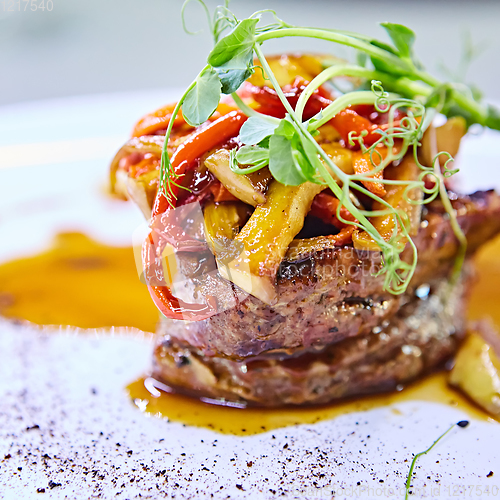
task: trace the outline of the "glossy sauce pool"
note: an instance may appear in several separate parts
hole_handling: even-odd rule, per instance
[[[12,261],[0,266],[0,314],[4,317],[29,321],[38,325],[66,325],[84,328],[108,328],[114,326],[134,327],[147,332],[154,332],[158,317],[158,313],[149,295],[146,285],[140,282],[136,268],[133,252],[131,248],[116,247],[100,244],[80,233],[62,233],[56,237],[53,247],[47,251],[35,256]]]
[[[52,249],[38,255],[0,265],[0,312],[4,317],[26,320],[39,325],[68,325],[83,328],[108,328],[112,326],[134,327],[147,332],[154,332],[158,316],[146,287],[139,280],[131,248],[112,247],[98,243],[79,233],[66,233],[58,236]],[[429,376],[399,392],[358,398],[322,407],[269,409],[255,408],[238,408],[209,404],[181,395],[159,391],[151,385],[151,379],[140,378],[126,388],[133,402],[144,412],[186,424],[205,427],[221,432],[239,435],[249,435],[291,425],[317,422],[351,412],[364,411],[405,401],[430,401],[457,407],[473,418],[490,419],[487,415],[459,393],[447,387],[447,373],[442,372]],[[500,284],[500,238],[483,248],[477,257],[478,280],[472,292],[468,315],[473,320],[489,315],[496,325],[500,327],[500,308],[498,304],[497,291]]]

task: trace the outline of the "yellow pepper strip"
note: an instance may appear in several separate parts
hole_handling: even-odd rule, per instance
[[[250,294],[269,304],[275,303],[277,299],[275,279],[279,266],[283,259],[291,242],[303,226],[305,218],[316,195],[327,186],[307,182],[298,186],[286,186],[276,181],[272,181],[266,195],[267,199],[264,204],[258,205],[250,218],[234,241],[237,249],[240,244],[241,253],[232,259],[220,254],[218,260],[224,259],[228,264],[219,268],[220,274]]]

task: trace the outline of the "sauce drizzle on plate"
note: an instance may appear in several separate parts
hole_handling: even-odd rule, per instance
[[[426,401],[449,405],[465,412],[469,417],[483,420],[494,421],[485,412],[471,403],[459,393],[448,387],[446,371],[428,376],[398,392],[360,397],[329,405],[310,407],[260,408],[256,407],[238,408],[210,404],[179,394],[158,391],[152,388],[150,379],[142,378],[130,384],[127,388],[129,394],[136,406],[147,414],[185,424],[208,428],[222,433],[245,436],[270,431],[274,429],[300,424],[311,424],[324,420],[332,419],[348,413],[365,411],[411,401]],[[391,411],[396,415],[404,415],[403,410],[395,406]]]
[[[107,328],[115,326],[134,327],[147,332],[154,332],[159,314],[150,297],[146,286],[139,280],[131,247],[117,247],[101,244],[80,233],[62,233],[57,236],[52,248],[35,256],[19,259],[0,265],[0,314],[4,317],[32,322],[38,325],[66,325],[83,328]]]
[[[109,246],[96,242],[81,233],[63,233],[57,237],[53,248],[38,255],[13,261],[0,265],[0,314],[5,317],[29,321],[38,325],[68,325],[83,328],[108,328],[114,326],[134,327],[147,332],[154,332],[158,314],[145,287],[139,280],[131,248]],[[149,378],[141,378],[131,383],[127,388],[130,398],[145,413],[185,424],[209,428],[219,432],[237,435],[250,435],[296,424],[311,424],[352,412],[358,412],[393,405],[392,412],[396,415],[403,414],[404,409],[398,408],[399,402],[426,401],[449,405],[461,410],[472,418],[493,421],[487,414],[447,385],[447,372],[430,375],[398,392],[357,398],[327,406],[270,409],[253,407],[245,409],[206,403],[183,395],[157,390]],[[500,238],[482,248],[477,257],[478,281],[472,292],[469,308],[469,318],[476,319],[488,316],[500,327],[500,310],[497,292],[500,281]]]

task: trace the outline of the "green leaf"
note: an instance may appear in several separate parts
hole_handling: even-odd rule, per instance
[[[251,76],[252,72],[248,69],[243,70],[237,69],[227,70],[223,70],[219,69],[218,72],[220,80],[222,87],[222,93],[227,94],[231,94],[239,89],[241,85],[245,80]]]
[[[306,180],[296,162],[291,142],[285,136],[273,134],[270,139],[270,149],[269,168],[274,178],[279,182],[285,185],[299,185],[305,182]]]
[[[370,58],[375,69],[389,74],[390,75],[404,75],[408,74],[408,70],[397,66],[391,63],[388,64],[386,61],[381,58],[372,56]],[[387,44],[377,40],[371,40],[370,44],[386,51],[390,54],[394,55],[399,56],[396,50],[391,46]]]
[[[255,29],[259,19],[245,19],[239,23],[230,33],[218,41],[208,57],[208,63],[213,66],[218,68],[235,69],[244,70],[248,68],[248,60],[249,54],[253,54],[253,48],[255,40]]]
[[[276,124],[262,118],[252,116],[244,123],[240,131],[239,138],[243,144],[250,145],[258,144],[267,137],[272,135],[277,127]]]
[[[196,84],[187,95],[182,105],[182,110],[184,117],[190,126],[197,126],[206,121],[214,112],[219,104],[221,91],[221,83],[217,72],[211,67],[207,67],[200,73],[196,79]]]
[[[259,165],[266,166],[269,162],[270,152],[268,148],[257,146],[242,146],[238,151],[236,155],[236,159],[240,165]]]
[[[270,136],[268,136],[258,143],[259,146],[264,148],[269,149],[269,144]]]
[[[253,66],[253,49],[247,56],[246,66],[244,69],[232,68],[232,66],[240,66],[239,58],[234,59],[229,62],[222,68],[217,68],[217,69],[222,86],[222,92],[225,94],[230,94],[237,91],[243,82],[252,75],[254,71]]]
[[[392,54],[397,55],[397,53],[395,49],[391,46],[390,45],[375,39],[374,39],[370,41],[370,44],[374,46],[384,50]]]
[[[274,135],[279,135],[284,137],[291,141],[293,137],[296,133],[296,130],[293,124],[290,120],[288,116],[282,120],[281,121],[279,125],[276,129],[274,133]]]
[[[500,130],[500,110],[492,105],[488,105],[487,112],[487,116],[485,124],[488,127],[495,130]]]
[[[319,159],[315,147],[308,138],[304,136],[297,125],[291,121],[289,117],[285,117],[280,124],[271,137],[269,143],[270,155],[269,166],[272,174],[280,182],[287,185],[298,185],[306,181],[318,182],[317,173]],[[279,178],[275,176],[276,171]]]
[[[298,131],[293,137],[291,142],[292,146],[292,152],[294,160],[295,168],[300,171],[305,180],[316,182],[316,168],[313,164],[317,159],[316,151],[311,142]]]
[[[410,72],[402,68],[396,66],[390,63],[388,63],[382,59],[378,58],[372,56],[370,59],[374,67],[378,71],[383,72],[394,77],[401,76],[406,76]]]
[[[301,144],[303,151],[304,156],[307,160],[307,164],[302,166],[303,175],[304,174],[308,181],[316,183],[322,183],[318,179],[318,173],[321,166],[317,151],[313,143],[306,137],[300,134],[299,139],[300,137]]]
[[[470,84],[469,87],[470,90],[473,98],[474,100],[479,102],[483,99],[484,95],[480,88],[478,87],[474,84]]]
[[[409,28],[403,25],[385,22],[380,25],[386,30],[394,44],[400,56],[407,58],[412,58],[412,52],[413,46],[415,39],[415,33]]]

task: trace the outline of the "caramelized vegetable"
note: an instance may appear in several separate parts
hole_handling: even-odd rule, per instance
[[[172,114],[177,103],[172,103],[158,109],[153,112],[146,115],[138,121],[134,127],[132,134],[132,137],[140,137],[146,135],[151,135],[162,129],[166,129],[169,123],[172,118]],[[175,118],[174,128],[186,123],[180,111]]]
[[[234,239],[248,218],[248,211],[246,205],[241,202],[230,202],[220,203],[210,202],[205,205],[204,212],[204,227],[205,237],[210,248],[215,255],[221,252],[230,240]]]
[[[371,159],[369,153],[354,152],[352,161],[355,174],[364,174],[369,175],[370,172],[374,170],[379,163],[380,158],[375,154],[371,155]],[[361,181],[364,186],[377,196],[382,197],[386,195],[386,190],[383,183],[376,181],[383,179],[383,170],[381,170],[372,175],[374,181]],[[374,166],[372,163],[372,158],[375,164]]]
[[[288,248],[285,259],[291,262],[297,261],[317,252],[323,252],[330,249],[347,245],[351,242],[353,232],[356,228],[353,226],[346,226],[340,230],[338,234],[326,236],[321,236],[305,239],[294,239]]]
[[[235,243],[242,243],[241,252],[235,259],[226,258],[227,265],[219,268],[221,274],[247,292],[269,304],[275,303],[277,296],[275,286],[275,277],[280,264],[291,242],[301,229],[314,197],[326,187],[308,182],[297,186],[286,186],[274,181],[270,184],[267,194],[267,201],[257,207],[248,221],[235,239]]]
[[[314,199],[311,207],[310,214],[320,219],[324,222],[335,226],[340,229],[344,228],[347,225],[337,217],[337,212],[340,202],[334,195],[323,192],[317,195]],[[355,219],[349,211],[344,207],[340,207],[340,218],[351,221],[355,221]]]
[[[332,118],[331,123],[339,133],[346,144],[349,144],[349,136],[351,133],[356,137],[365,132],[367,133],[363,138],[363,142],[367,147],[373,144],[380,138],[380,134],[374,131],[379,127],[366,118],[360,116],[357,112],[349,108],[340,112]],[[360,148],[357,144],[354,148]]]
[[[237,135],[243,123],[247,120],[247,116],[241,111],[233,111],[216,120],[205,127],[200,129],[187,140],[179,146],[171,159],[171,167],[174,174],[178,179],[183,177],[186,171],[194,165],[194,162],[216,146]],[[153,209],[153,216],[163,213],[170,208],[169,202],[163,193],[158,192]],[[179,188],[176,184],[170,184],[170,197],[176,200]]]
[[[144,215],[146,219],[150,218],[152,208],[156,194],[158,179],[158,171],[152,171],[137,178],[130,177],[125,170],[118,170],[116,173],[116,179],[115,192],[127,199],[129,199],[136,203]]]
[[[130,140],[118,151],[113,160],[110,167],[110,182],[112,191],[117,194],[122,194],[123,189],[119,185],[117,188],[117,172],[119,168],[123,170],[128,174],[128,166],[133,164],[135,159],[139,161],[143,158],[145,154],[152,154],[160,159],[164,140],[164,136],[146,136],[139,138],[134,138]],[[122,165],[125,160],[128,165]],[[136,158],[133,158],[135,154]],[[126,197],[126,191],[124,194]]]
[[[253,206],[264,203],[266,199],[264,192],[271,177],[267,169],[259,171],[250,176],[237,174],[230,169],[230,154],[228,150],[220,149],[210,156],[205,161],[205,165],[226,188],[229,192],[237,198]]]
[[[460,389],[469,397],[480,406],[492,414],[498,417],[500,416],[500,358],[491,345],[486,342],[480,334],[476,332],[472,332],[466,339],[461,348],[456,358],[454,367],[450,374],[450,384]]]
[[[172,114],[177,103],[172,103],[158,109],[153,112],[146,115],[138,121],[134,127],[132,134],[132,137],[141,137],[141,136],[157,134],[158,132],[166,130],[172,118]],[[210,121],[213,121],[236,109],[234,105],[222,102],[218,106],[216,112],[210,117]],[[187,124],[181,111],[180,111],[174,119],[173,129],[175,130],[182,127],[188,130],[192,130],[192,127]]]
[[[268,62],[280,86],[284,86],[293,82],[298,75],[309,81],[319,74],[323,69],[322,59],[324,59],[324,56],[303,55],[291,55],[286,54],[268,58]],[[268,80],[264,79],[264,74],[260,71],[256,71],[247,81],[253,85],[260,87],[268,84]],[[255,64],[259,64],[259,60],[255,60]]]
[[[414,189],[407,193],[408,194],[408,201],[405,197],[406,184],[392,184],[387,186],[386,191],[386,195],[382,198],[392,206],[403,210],[404,212],[410,235],[416,234],[420,223],[421,205],[416,205],[409,203],[409,200],[418,200],[422,195],[422,191],[418,189]],[[400,165],[388,167],[386,170],[387,178],[402,181],[416,179],[419,173],[419,169],[411,155],[406,155]],[[381,236],[387,241],[390,239],[394,232],[395,222],[393,214],[382,216],[372,217],[370,220]],[[379,247],[369,234],[363,231],[356,230],[353,234],[353,242],[356,249],[363,250],[370,250],[379,251]],[[382,203],[374,202],[372,210],[383,210],[386,208]]]
[[[442,126],[435,129],[435,133],[437,150],[449,152],[453,157],[458,151],[460,141],[466,130],[464,118],[456,117],[450,119]],[[408,219],[410,237],[417,233],[420,221],[421,205],[409,203],[404,196],[406,185],[389,185],[385,188],[387,192],[383,197],[391,206],[400,208],[404,211]],[[395,180],[413,180],[417,178],[420,172],[418,167],[409,153],[403,160],[399,166],[392,166],[385,169],[387,178]],[[373,217],[371,221],[384,239],[389,240],[394,231],[394,216],[388,215],[381,217]],[[358,249],[379,250],[378,246],[366,232],[355,231],[353,235],[354,246]],[[431,136],[429,130],[424,136],[420,153],[423,162],[428,165],[432,165],[431,144]],[[413,189],[407,193],[409,200],[420,200],[423,194],[421,190]],[[354,170],[359,169],[357,157],[360,153],[353,153],[354,157]],[[373,210],[383,210],[384,206],[376,201],[373,206]],[[364,183],[366,187],[376,194],[383,196],[379,193],[375,193],[374,188],[369,186],[378,183]],[[443,163],[446,158],[442,158]]]
[[[467,131],[466,122],[462,117],[452,117],[447,120],[445,124],[439,127],[435,128],[435,132],[436,148],[437,152],[447,152],[454,157],[458,152],[461,140]],[[419,151],[419,155],[423,164],[431,167],[433,159],[432,135],[433,131],[432,125],[426,132],[422,139],[422,144]],[[439,158],[442,166],[446,160],[444,156]]]
[[[211,183],[209,189],[213,196],[213,201],[217,202],[232,201],[238,201],[238,199],[228,191],[226,187],[218,181]]]
[[[278,94],[275,89],[267,86],[262,87],[258,87],[247,85],[246,91],[249,92],[252,98],[259,106],[259,112],[279,118],[284,118],[286,114],[285,108]],[[303,113],[303,118],[307,120],[311,118],[329,105],[332,101],[330,94],[324,88],[320,87],[313,92],[306,104]],[[285,97],[292,108],[296,107],[300,96],[307,86],[308,82],[299,76],[290,84],[286,85],[282,88]]]
[[[350,175],[354,173],[353,166],[352,155],[352,151],[349,150],[343,147],[337,142],[333,142],[329,143],[319,143],[325,152],[340,169],[345,173]],[[329,171],[328,166],[326,165]]]

